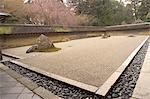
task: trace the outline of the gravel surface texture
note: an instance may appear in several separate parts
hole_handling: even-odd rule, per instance
[[[11,63],[8,61],[3,63],[5,64],[5,65],[19,73],[24,76],[29,78],[34,82],[38,84],[40,86],[42,86],[50,91],[56,95],[65,99],[101,99],[105,97],[100,96],[82,89],[67,84],[51,78],[47,77],[43,75],[30,70],[24,68],[16,64],[12,63]],[[125,70],[122,75],[121,75],[117,81],[112,87],[107,94],[105,98],[106,98],[110,99],[114,98],[121,99],[129,99],[129,97],[131,97],[136,84],[136,82],[139,76],[142,65],[144,61],[144,60],[147,50],[150,40],[150,39],[149,39],[140,50],[129,65]]]

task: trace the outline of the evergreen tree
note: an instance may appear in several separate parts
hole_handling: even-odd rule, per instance
[[[143,20],[144,21],[146,21],[146,17],[150,11],[150,0],[143,0],[140,7],[139,6],[138,14],[139,18]]]

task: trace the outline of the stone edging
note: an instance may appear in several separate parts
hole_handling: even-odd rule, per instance
[[[2,55],[10,57],[17,59],[22,59],[22,57],[18,56],[8,53],[2,52]]]
[[[4,70],[6,73],[15,79],[20,83],[21,83],[30,90],[39,96],[44,99],[63,99],[55,95],[49,91],[42,87],[40,87],[35,83],[33,82],[29,79],[25,77],[24,77],[13,70],[8,68],[8,67],[3,65],[3,64],[0,63],[0,69]]]
[[[47,72],[38,68],[29,66],[20,62],[12,60],[9,62],[11,62],[18,65],[28,69],[36,72],[47,76],[60,81],[64,82],[68,84],[73,85],[80,88],[88,91],[93,92],[95,93],[98,89],[99,88],[91,85],[86,84],[73,80],[63,77],[60,76],[52,73]]]
[[[123,63],[110,77],[106,80],[104,84],[100,87],[99,88],[96,93],[97,94],[104,96],[105,96],[111,87],[116,81],[118,79],[125,69],[127,67],[134,57],[145,43],[148,39],[149,37],[150,36],[146,37],[146,39],[133,51]]]
[[[149,89],[147,90],[146,88],[150,86],[146,84],[149,84],[149,79],[147,77],[149,76],[150,72],[149,73],[150,69],[149,66],[150,68],[150,45],[149,45],[145,58],[143,65],[141,69],[141,71],[139,77],[137,81],[137,83],[134,90],[131,98],[129,99],[148,99],[149,97],[149,92],[150,94]]]

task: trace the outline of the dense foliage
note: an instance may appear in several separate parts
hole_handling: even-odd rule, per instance
[[[123,0],[127,2],[127,3],[123,2],[120,0],[120,2],[117,0],[67,0],[67,4],[63,2],[65,1],[63,0],[33,0],[34,2],[26,4],[24,4],[22,0],[0,0],[0,7],[2,3],[6,5],[5,9],[0,9],[0,11],[4,11],[9,13],[13,15],[12,16],[7,22],[11,22],[24,23],[38,24],[51,25],[94,25],[98,26],[115,25],[133,23],[137,23],[145,21],[150,21],[150,0]]]
[[[139,6],[138,14],[139,18],[143,20],[144,21],[150,21],[150,0],[143,0],[140,7]]]
[[[139,20],[147,21],[146,15],[147,17],[148,12],[150,12],[150,0],[125,0],[129,2],[125,6],[124,2],[119,2],[115,0],[68,0],[71,2],[69,2],[72,7],[73,5],[75,9],[77,14],[80,15],[86,15],[94,17],[92,20],[90,18],[89,23],[86,24],[89,25],[115,25],[122,24],[138,22],[136,21]]]
[[[131,22],[128,20],[132,20],[132,14],[130,8],[127,8],[123,6],[123,5],[116,1],[104,0],[95,0],[95,2],[89,2],[83,1],[83,3],[79,4],[76,9],[77,9],[77,13],[80,14],[87,14],[93,16],[94,16],[95,19],[93,21],[89,21],[94,25],[114,25],[121,24],[121,22],[126,21]],[[128,5],[127,7],[129,7]],[[85,9],[87,10],[84,10]]]

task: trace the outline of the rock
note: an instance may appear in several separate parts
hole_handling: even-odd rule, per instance
[[[68,38],[64,38],[60,41],[65,42],[66,42],[71,40]]]
[[[131,34],[129,34],[128,37],[135,37],[135,35]]]
[[[110,37],[112,36],[108,35],[106,36]]]
[[[26,52],[27,53],[33,52],[38,49],[38,45],[33,45],[33,46],[29,48]]]
[[[37,38],[36,43],[38,47],[37,49],[47,49],[55,46],[53,44],[49,39],[49,38],[42,34],[41,33],[40,37]]]
[[[102,35],[103,40],[104,39],[110,37],[110,35],[106,33],[105,33],[103,34]]]
[[[38,50],[42,50],[52,48],[54,47],[53,42],[50,41],[49,38],[42,34],[37,38],[36,43],[36,44],[29,48],[26,52],[27,53],[33,52]]]

